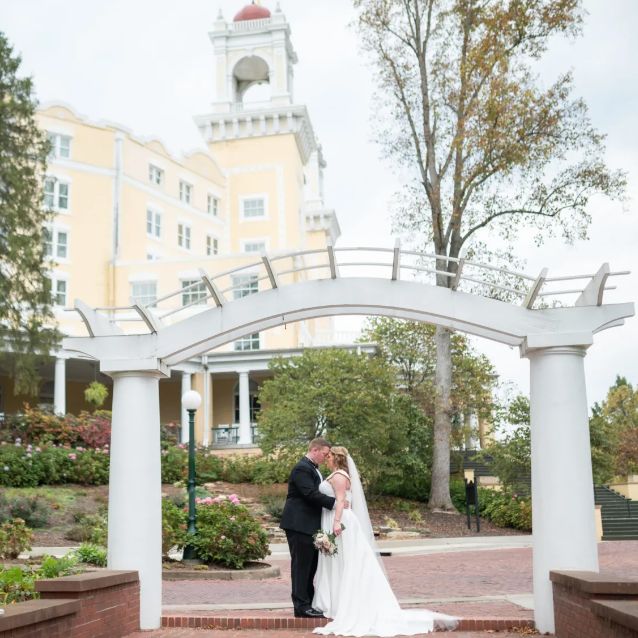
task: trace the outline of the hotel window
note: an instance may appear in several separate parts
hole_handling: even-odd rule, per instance
[[[187,250],[191,250],[191,228],[187,225],[179,222],[178,227],[178,246],[179,246]]]
[[[257,197],[255,198],[247,198],[242,200],[242,218],[257,218],[265,216],[265,199],[262,197]]]
[[[179,186],[179,199],[183,202],[187,204],[191,204],[193,186],[190,184],[180,179]]]
[[[53,228],[44,228],[43,234],[44,252],[45,256],[53,259],[57,258],[62,259],[66,259],[68,256],[68,232]]]
[[[205,284],[202,281],[197,279],[198,280],[182,280],[182,305],[186,306],[196,302],[206,303],[207,291]]]
[[[67,280],[58,278],[55,276],[49,277],[49,282],[53,305],[64,307],[67,305]]]
[[[260,253],[266,251],[266,245],[265,241],[246,241],[243,246],[243,252],[248,253]]]
[[[53,233],[49,228],[45,228],[43,232],[44,254],[48,257],[53,257]]]
[[[150,208],[147,208],[146,223],[146,231],[149,236],[157,238],[161,238],[161,213]]]
[[[234,299],[239,299],[258,292],[258,275],[242,275],[231,278],[234,287],[233,292]],[[258,350],[260,347],[260,337],[259,333],[253,333],[242,338],[234,342],[234,351]]]
[[[154,306],[157,299],[157,285],[156,281],[140,281],[131,283],[131,297],[133,302],[142,306]]]
[[[241,338],[234,342],[234,351],[239,351],[260,350],[260,333],[254,333]]]
[[[255,275],[240,275],[232,277],[233,291],[233,295],[234,299],[239,299],[258,292],[258,275],[254,274]]]
[[[152,164],[149,164],[149,181],[153,184],[158,185],[162,185],[164,178],[164,171],[160,168]]]
[[[219,208],[219,199],[213,195],[209,194],[207,198],[207,211],[210,215],[214,216],[218,216]]]
[[[49,141],[51,144],[51,149],[49,155],[50,158],[69,158],[70,154],[71,136],[48,132],[48,137]]]
[[[206,241],[206,255],[209,256],[217,255],[219,251],[218,240],[217,238],[207,234]]]
[[[51,208],[55,210],[68,210],[69,204],[69,184],[48,176],[44,181],[44,203],[47,208]]]

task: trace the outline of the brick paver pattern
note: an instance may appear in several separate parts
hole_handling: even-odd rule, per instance
[[[438,599],[532,593],[532,549],[515,549],[454,552],[416,556],[392,556],[384,559],[388,575],[398,599]],[[290,604],[289,560],[270,560],[281,568],[280,578],[257,581],[165,581],[163,589],[164,604],[170,605],[279,603]],[[638,573],[638,541],[599,543],[600,570]],[[443,605],[433,604],[433,608],[453,613],[451,604]],[[508,615],[511,610],[493,609],[488,615]]]
[[[315,634],[306,630],[230,630],[185,629],[165,629],[153,631],[139,632],[132,634],[126,638],[316,638]],[[436,633],[437,637],[447,635],[451,638],[486,638],[490,637],[497,638],[522,638],[523,633],[517,632],[491,632],[487,634],[483,632],[463,632],[445,633]],[[420,634],[412,638],[432,638],[432,634]]]

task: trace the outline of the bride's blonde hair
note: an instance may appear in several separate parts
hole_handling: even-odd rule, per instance
[[[339,446],[332,446],[331,451],[335,466],[335,469],[339,469],[348,472],[348,464],[347,460],[349,455],[348,451],[345,447]]]

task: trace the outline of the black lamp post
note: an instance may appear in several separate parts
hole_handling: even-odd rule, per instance
[[[194,426],[195,412],[201,404],[201,396],[195,391],[190,390],[182,396],[182,407],[188,411],[189,425],[188,456],[188,526],[187,531],[189,536],[194,535],[196,531],[195,487],[195,437]],[[197,560],[196,548],[189,544],[184,547],[183,560]]]

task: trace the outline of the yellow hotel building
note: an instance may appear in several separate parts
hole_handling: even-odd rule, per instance
[[[293,102],[293,67],[297,60],[284,14],[255,4],[246,6],[229,23],[219,15],[209,35],[213,46],[216,83],[212,112],[194,118],[208,148],[182,157],[173,157],[159,141],[141,139],[118,125],[88,121],[63,104],[50,104],[39,110],[39,123],[54,144],[45,185],[45,203],[56,212],[46,241],[57,320],[64,334],[86,334],[77,312],[69,310],[78,298],[93,307],[127,307],[133,303],[150,304],[161,315],[171,311],[160,302],[165,294],[184,286],[181,302],[191,312],[198,312],[198,297],[206,295],[201,273],[220,273],[245,263],[259,261],[262,251],[272,255],[325,246],[336,241],[341,233],[335,212],[324,205],[323,172],[326,166],[306,107]],[[257,439],[254,425],[257,387],[268,374],[268,361],[275,355],[294,356],[304,347],[333,343],[332,319],[302,322],[254,334],[176,367],[160,387],[162,423],[186,421],[179,400],[185,390],[196,388],[204,397],[197,419],[197,441],[220,448],[254,448]],[[62,351],[54,353],[41,370],[43,381],[39,403],[51,405],[56,413],[76,413],[85,408],[83,390],[96,379],[110,386],[109,378],[99,373],[99,363]],[[0,372],[0,413],[18,412],[27,397],[14,396],[11,379]],[[232,282],[234,295],[251,294],[260,285],[255,274],[246,271]],[[255,84],[269,87],[269,98],[257,104],[243,99]]]

